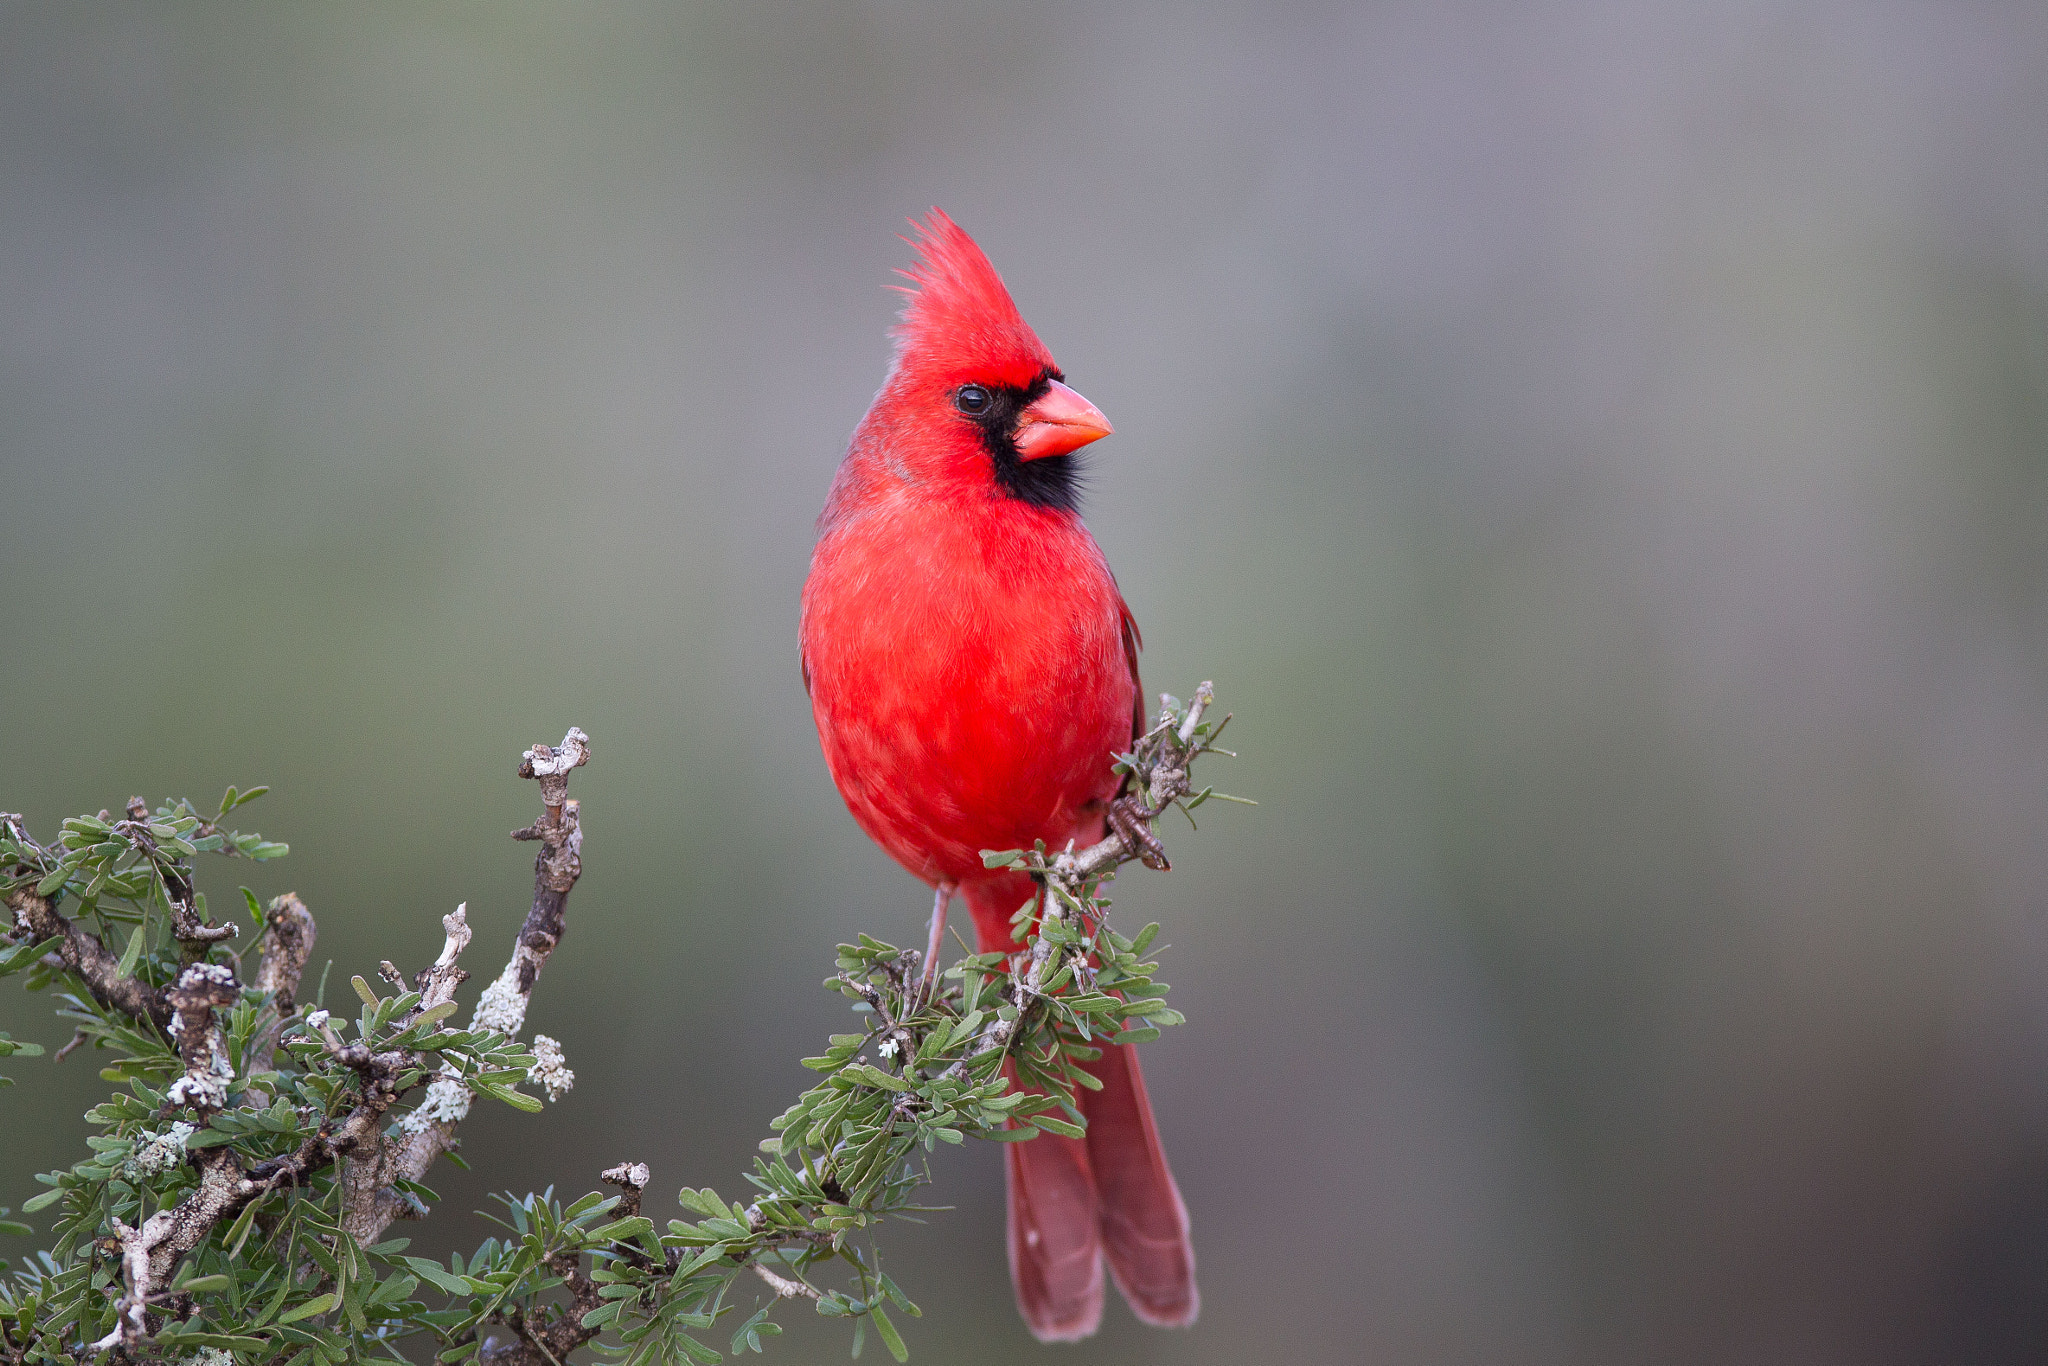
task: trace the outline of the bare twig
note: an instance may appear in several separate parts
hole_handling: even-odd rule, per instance
[[[603,1172],[600,1179],[621,1189],[620,1203],[616,1208],[617,1218],[630,1218],[638,1215],[644,1190],[651,1180],[651,1171],[646,1163],[635,1162],[620,1164]]]
[[[1213,682],[1200,683],[1179,726],[1174,729],[1172,711],[1164,711],[1157,725],[1140,740],[1141,755],[1150,745],[1150,763],[1139,771],[1145,803],[1139,805],[1127,797],[1111,808],[1111,835],[1084,850],[1064,852],[1053,859],[1047,873],[1073,891],[1085,882],[1105,876],[1123,863],[1139,859],[1159,868],[1167,867],[1163,851],[1146,826],[1192,790],[1189,775],[1191,761],[1208,747],[1193,745],[1194,735],[1214,697]]]
[[[287,892],[273,899],[267,909],[264,932],[259,943],[261,962],[253,983],[255,989],[270,994],[281,1016],[288,1017],[295,1012],[297,988],[317,938],[317,925],[310,911],[296,893]]]
[[[768,1284],[779,1298],[806,1298],[816,1301],[823,1298],[818,1290],[800,1281],[788,1278],[770,1270],[765,1264],[757,1260],[750,1264],[758,1277]]]
[[[473,934],[466,917],[466,903],[462,903],[449,915],[443,917],[444,945],[435,962],[414,977],[414,987],[421,995],[419,1010],[424,1012],[453,1001],[457,987],[471,975],[457,964],[457,960],[472,940]]]
[[[90,1041],[90,1036],[87,1031],[81,1028],[76,1030],[71,1040],[59,1048],[53,1056],[53,1062],[62,1063],[70,1054]]]
[[[236,1075],[229,1060],[220,1013],[237,1001],[241,989],[231,970],[223,965],[193,962],[183,968],[175,984],[165,993],[174,1010],[169,1029],[187,1070],[166,1092],[166,1111],[189,1105],[204,1118],[226,1107],[229,1083]]]
[[[277,1038],[286,1022],[297,1014],[296,993],[317,937],[317,925],[309,909],[295,893],[285,893],[273,899],[266,910],[264,931],[259,943],[261,958],[253,983],[254,990],[269,994],[271,1008],[265,1014],[245,1054],[245,1070],[251,1075],[271,1071]]]

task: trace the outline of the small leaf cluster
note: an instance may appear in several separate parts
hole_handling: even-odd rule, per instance
[[[1208,720],[1199,714],[1192,728],[1185,725],[1194,704],[1162,692],[1160,710],[1151,728],[1134,739],[1132,750],[1116,755],[1112,768],[1153,798],[1152,816],[1160,815],[1169,806],[1180,810],[1192,828],[1197,828],[1191,812],[1211,800],[1243,805],[1258,805],[1254,800],[1220,792],[1211,784],[1194,791],[1187,779],[1195,759],[1211,752],[1235,759],[1236,754],[1215,744],[1232,718],[1228,713],[1218,720]],[[1204,709],[1212,693],[1209,684],[1204,683],[1198,695]]]
[[[103,896],[109,902],[106,913],[112,922],[146,924],[152,908],[168,914],[174,887],[193,856],[209,852],[264,861],[285,856],[289,846],[256,835],[221,828],[229,812],[266,794],[267,786],[244,790],[228,787],[214,816],[205,816],[183,797],[148,812],[138,798],[125,818],[110,817],[107,811],[65,819],[57,845],[47,848],[28,838],[17,822],[0,822],[0,892],[30,881],[39,895],[57,899],[68,893],[78,896],[82,914],[99,915]]]

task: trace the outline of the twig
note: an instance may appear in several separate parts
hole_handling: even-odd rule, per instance
[[[271,1005],[245,1054],[245,1069],[251,1076],[272,1070],[276,1041],[285,1023],[297,1014],[296,993],[317,937],[317,924],[309,909],[295,893],[285,893],[273,899],[267,908],[264,931],[258,945],[262,956],[252,985],[256,991],[268,993]]]
[[[523,1026],[534,983],[565,932],[566,901],[580,874],[580,805],[566,796],[569,773],[589,761],[589,737],[573,726],[558,749],[539,743],[523,754],[519,774],[541,782],[544,813],[533,825],[512,834],[515,839],[540,841],[532,904],[503,973],[483,991],[470,1024],[515,1038]],[[398,1180],[417,1181],[454,1142],[455,1129],[468,1112],[472,1092],[458,1077],[448,1073],[434,1079],[424,1100],[387,1136],[376,1136],[351,1155],[345,1175],[343,1226],[360,1245],[375,1244],[392,1220],[414,1209],[414,1204],[394,1187]],[[470,936],[466,922],[448,925],[449,940],[422,988],[422,1009],[450,998],[460,977],[453,963]]]
[[[1172,728],[1172,711],[1164,712],[1158,725],[1140,740],[1141,766],[1145,803],[1137,806],[1127,797],[1112,807],[1112,832],[1101,841],[1080,852],[1068,851],[1057,855],[1043,872],[1073,894],[1087,881],[1098,880],[1125,862],[1141,860],[1158,867],[1166,866],[1156,840],[1143,828],[1192,790],[1189,773],[1192,760],[1208,746],[1193,744],[1194,734],[1214,697],[1214,684],[1206,680],[1199,685],[1177,730]]]
[[[818,1290],[800,1281],[784,1277],[768,1269],[765,1264],[757,1260],[750,1264],[758,1277],[768,1284],[779,1298],[806,1298],[816,1301],[823,1298]]]
[[[579,1254],[561,1250],[548,1257],[547,1265],[571,1292],[571,1303],[565,1307],[553,1307],[538,1312],[539,1326],[520,1309],[493,1318],[514,1330],[516,1342],[489,1342],[480,1355],[492,1366],[560,1366],[574,1350],[599,1335],[600,1329],[582,1326],[582,1318],[603,1303],[598,1286],[581,1270]],[[602,1173],[600,1180],[622,1188],[617,1217],[629,1218],[639,1214],[640,1199],[652,1176],[646,1163],[622,1163]]]
[[[466,903],[462,903],[449,915],[443,917],[444,945],[435,962],[414,977],[414,988],[422,995],[418,1010],[424,1012],[453,1001],[457,987],[471,975],[457,964],[457,960],[473,939],[473,932],[466,919]]]
[[[5,897],[16,927],[40,940],[61,939],[55,952],[63,967],[76,975],[100,1004],[168,1029],[173,1009],[162,993],[134,977],[121,974],[117,958],[90,932],[83,929],[55,910],[49,901],[24,885],[8,892]]]
[[[84,1028],[76,1029],[72,1039],[58,1049],[53,1056],[53,1062],[62,1063],[70,1054],[90,1041],[90,1036]]]
[[[164,993],[174,1009],[169,1028],[187,1070],[166,1092],[166,1112],[189,1105],[204,1118],[226,1107],[229,1083],[236,1075],[229,1060],[220,1013],[234,1004],[242,991],[231,970],[223,965],[193,962],[183,968],[175,984]]]
[[[621,1189],[620,1203],[617,1207],[617,1218],[630,1218],[638,1215],[644,1190],[651,1180],[651,1171],[646,1163],[634,1162],[620,1164],[603,1172],[600,1179]]]
[[[199,1151],[192,1159],[202,1173],[198,1189],[172,1209],[159,1211],[134,1229],[114,1219],[114,1231],[119,1242],[123,1285],[114,1329],[89,1347],[94,1352],[125,1345],[133,1353],[148,1335],[147,1306],[181,1257],[198,1245],[214,1225],[272,1186],[245,1178],[236,1159],[224,1147]]]

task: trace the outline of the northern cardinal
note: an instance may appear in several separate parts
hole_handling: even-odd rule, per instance
[[[1079,519],[1076,451],[1113,430],[1100,411],[1072,388],[970,236],[937,209],[913,227],[918,255],[886,380],[851,439],[827,498],[801,609],[802,670],[829,771],[858,824],[897,861],[936,890],[925,969],[935,967],[948,904],[957,891],[971,908],[981,951],[1013,951],[1012,916],[1037,890],[1024,873],[985,870],[980,851],[1099,840],[1119,784],[1110,764],[1143,725],[1136,625],[1099,547]],[[1021,1315],[1040,1340],[1075,1340],[1095,1332],[1103,1309],[1103,1262],[1140,1320],[1165,1327],[1191,1324],[1199,1309],[1188,1217],[1159,1141],[1134,1048],[1110,1045],[1090,1068],[1103,1089],[1077,1092],[1087,1122],[1085,1139],[1041,1136],[1006,1146],[1009,1263]]]

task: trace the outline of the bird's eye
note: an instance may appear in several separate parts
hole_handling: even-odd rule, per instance
[[[971,384],[963,386],[956,392],[955,399],[956,408],[963,413],[972,416],[977,416],[987,411],[992,401],[988,390],[980,386]]]

